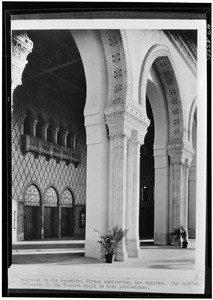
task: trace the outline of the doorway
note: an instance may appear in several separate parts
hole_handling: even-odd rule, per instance
[[[62,207],[61,210],[61,235],[62,237],[66,237],[73,236],[74,234],[74,215],[73,208],[66,208]]]
[[[40,206],[25,206],[24,209],[24,238],[25,240],[36,239],[40,239],[41,237],[41,233],[40,218],[41,210]]]
[[[150,121],[150,124],[147,130],[147,133],[145,137],[144,143],[141,147],[140,154],[141,154],[140,165],[140,195],[139,216],[139,239],[154,239],[154,158],[153,154],[154,132],[154,122],[152,110],[149,101],[146,97],[146,103],[147,115]]]
[[[57,238],[58,236],[58,231],[59,233],[58,226],[58,208],[54,207],[45,207],[44,210],[44,238]]]

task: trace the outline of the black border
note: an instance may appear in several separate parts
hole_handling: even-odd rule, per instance
[[[207,169],[207,203],[206,236],[206,282],[204,295],[186,294],[170,294],[119,292],[108,292],[45,290],[25,290],[11,289],[8,292],[8,268],[11,264],[11,247],[12,243],[11,234],[11,133],[11,101],[10,97],[11,93],[10,83],[11,73],[10,67],[11,63],[10,58],[10,21],[13,19],[20,19],[24,17],[27,19],[65,18],[78,19],[90,18],[97,19],[166,19],[187,19],[194,20],[204,19],[210,27],[208,27],[207,36],[209,39],[211,48],[211,3],[182,3],[154,2],[150,3],[104,2],[14,2],[2,1],[2,35],[3,39],[2,48],[3,65],[2,74],[3,81],[2,92],[2,194],[2,221],[2,296],[7,297],[73,297],[112,298],[110,297],[124,298],[211,298],[212,292],[212,247],[211,243],[212,239],[211,222],[211,121],[211,49],[209,52],[207,63]]]

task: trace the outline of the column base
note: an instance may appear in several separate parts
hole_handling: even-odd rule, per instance
[[[141,254],[139,246],[139,241],[133,240],[131,241],[127,241],[127,249],[128,257],[131,258],[139,258],[140,256],[140,252]]]
[[[169,237],[168,233],[154,233],[154,244],[159,245],[168,245],[169,243]]]
[[[123,252],[119,252],[115,254],[115,259],[113,260],[118,261],[125,261],[128,257],[127,252],[125,251]]]
[[[87,240],[85,242],[85,257],[90,257],[94,258],[101,259],[105,258],[105,253],[103,249],[100,244],[97,241]]]

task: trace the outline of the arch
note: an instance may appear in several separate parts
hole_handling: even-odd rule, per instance
[[[36,184],[32,183],[30,183],[26,188],[23,195],[24,199],[24,239],[27,240],[33,239],[42,237],[41,236],[41,194]]]
[[[44,204],[45,206],[54,207],[58,207],[59,202],[59,198],[57,190],[53,185],[50,185],[50,186],[46,188],[44,195]]]
[[[108,99],[106,105],[107,107],[114,104],[125,103],[130,100],[132,100],[132,71],[130,61],[129,51],[127,38],[125,30],[105,30],[100,32],[101,41],[103,46],[106,59],[108,78]]]
[[[180,143],[183,141],[185,132],[184,128],[186,128],[185,123],[183,107],[182,102],[182,95],[179,81],[178,76],[174,62],[169,49],[165,45],[156,44],[151,47],[147,53],[143,62],[140,75],[139,90],[139,102],[145,112],[145,104],[147,83],[150,70],[153,63],[155,67],[160,76],[162,83],[167,103],[169,119],[169,143],[174,144]]]
[[[26,110],[26,114],[24,118],[23,125],[23,132],[24,134],[33,135],[34,137],[35,125],[37,121],[37,114],[36,110],[31,107],[28,107]]]
[[[23,198],[24,196],[24,205],[27,206],[40,206],[41,202],[41,193],[38,187],[35,183],[32,183],[28,184],[24,191]]]
[[[74,197],[72,192],[70,188],[68,188],[70,187],[66,188],[62,191],[61,196],[61,202],[60,200],[61,207],[73,207],[74,205]]]
[[[48,125],[48,115],[43,111],[39,111],[38,114],[38,121],[36,125],[36,137],[40,138],[41,139],[45,139],[46,134],[44,134],[43,128]]]

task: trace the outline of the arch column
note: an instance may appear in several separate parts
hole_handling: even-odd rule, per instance
[[[109,153],[109,190],[108,213],[108,228],[111,228],[117,225],[123,229],[128,229],[127,238],[127,243],[124,242],[118,249],[114,260],[122,261],[129,257],[139,257],[139,234],[138,230],[139,220],[139,162],[140,146],[144,141],[144,137],[149,123],[148,119],[144,115],[141,106],[133,101],[130,101],[125,104],[112,105],[105,110],[106,122],[109,129],[110,144]]]
[[[170,157],[170,192],[169,215],[169,231],[170,233],[174,231],[174,229],[178,228],[181,223],[187,231],[188,229],[188,184],[189,168],[191,164],[194,152],[194,151],[190,145],[182,143],[183,144],[170,144],[168,147],[168,153]],[[170,236],[170,245],[173,241]]]

